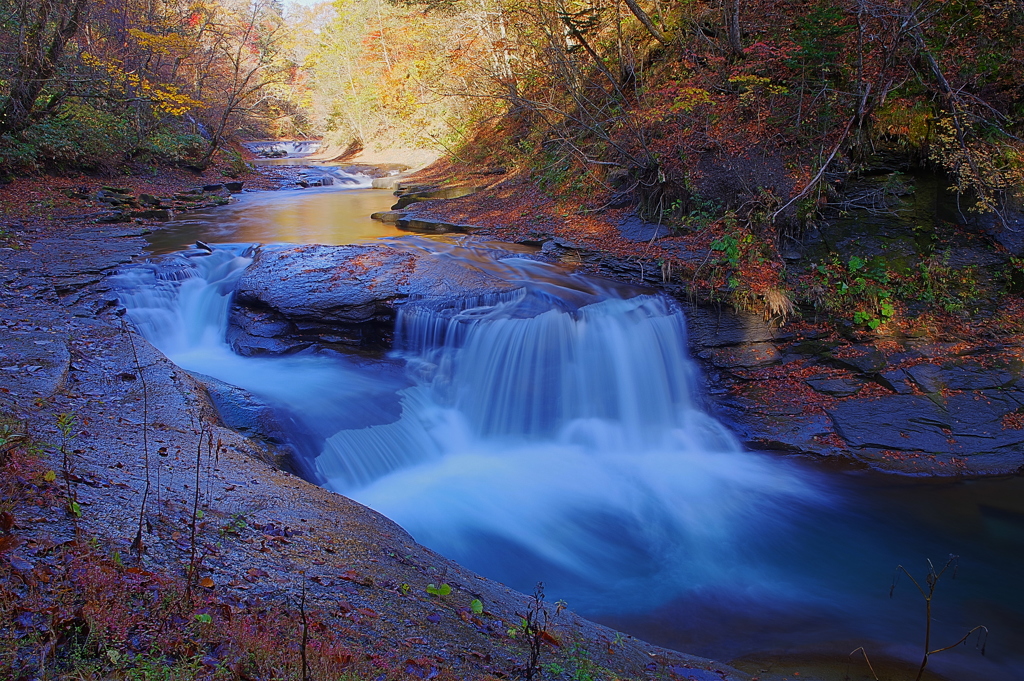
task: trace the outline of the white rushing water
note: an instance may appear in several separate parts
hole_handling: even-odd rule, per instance
[[[619,600],[636,608],[663,602],[678,592],[730,583],[785,599],[788,582],[755,558],[767,543],[783,541],[791,518],[805,505],[825,503],[814,482],[784,461],[743,452],[728,431],[704,410],[695,394],[693,365],[687,354],[684,316],[669,299],[651,295],[621,296],[599,287],[582,294],[575,285],[559,286],[559,272],[542,264],[510,261],[502,268],[525,280],[537,275],[537,286],[468,307],[437,309],[410,303],[399,314],[395,355],[406,362],[406,380],[386,380],[346,361],[316,356],[245,358],[233,354],[224,341],[232,286],[251,258],[244,247],[222,247],[208,255],[190,252],[160,264],[128,268],[119,278],[121,298],[141,332],[180,366],[243,387],[294,413],[324,444],[314,463],[321,483],[385,513],[433,549],[514,583],[531,570],[551,582],[601,584],[608,588],[576,597],[613,610]],[[389,396],[401,406],[391,412],[382,405]]]

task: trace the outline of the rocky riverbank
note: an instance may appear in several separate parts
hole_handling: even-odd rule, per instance
[[[97,668],[117,669],[148,644],[145,632],[170,626],[192,631],[190,622],[223,628],[273,610],[290,618],[296,638],[278,643],[291,664],[317,648],[298,644],[299,635],[345,647],[333,665],[374,664],[391,678],[505,678],[542,663],[628,678],[738,679],[746,677],[722,665],[643,644],[480,577],[431,552],[381,515],[273,467],[274,452],[222,425],[205,387],[165,358],[123,322],[105,277],[146,250],[145,231],[159,226],[138,215],[125,224],[96,224],[97,215],[78,214],[57,183],[30,182],[0,188],[7,213],[0,251],[0,376],[0,404],[5,430],[3,481],[6,494],[0,566],[4,608],[21,614],[0,626],[0,636],[18,651],[7,658],[18,675],[40,675],[47,664],[67,663],[67,643],[82,626],[100,637],[109,616],[131,615],[131,602],[110,602],[101,618],[87,578],[58,579],[73,552],[89,576],[101,571],[119,584],[128,579],[134,589],[160,590],[161,579],[187,581],[188,599],[173,616],[177,623],[142,621],[136,633],[107,639]],[[225,644],[201,653],[197,665],[241,665]],[[132,181],[133,196],[188,188]],[[59,594],[47,595],[51,583],[70,608],[67,618],[45,615]],[[531,612],[545,623],[527,631],[521,620]],[[306,629],[307,615],[328,633]],[[40,198],[29,204],[16,200],[31,192]],[[531,659],[531,642],[540,656]]]

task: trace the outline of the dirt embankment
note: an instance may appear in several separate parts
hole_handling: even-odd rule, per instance
[[[552,663],[599,677],[737,679],[743,675],[716,663],[649,646],[473,574],[416,543],[406,532],[375,512],[273,467],[273,452],[221,425],[202,386],[167,360],[124,322],[105,277],[146,250],[145,232],[160,226],[141,217],[106,225],[95,221],[120,209],[91,199],[66,198],[63,188],[95,195],[96,180],[35,178],[0,187],[5,214],[0,220],[0,410],[6,430],[0,470],[5,493],[0,526],[0,605],[6,616],[0,630],[6,668],[17,678],[88,664],[96,673],[121,674],[140,665],[193,665],[196,677],[226,668],[240,678],[269,673],[296,678],[349,669],[392,678],[516,678],[531,666],[531,641],[537,645],[533,668]],[[142,194],[173,196],[204,182],[185,175],[150,179],[117,178],[115,188]],[[524,628],[523,616],[547,608],[546,624]],[[246,186],[273,186],[279,180],[250,176]],[[162,643],[170,631],[180,632],[173,645]]]

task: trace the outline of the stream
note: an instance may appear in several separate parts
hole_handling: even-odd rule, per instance
[[[898,564],[923,583],[930,558],[940,569],[949,553],[961,556],[955,580],[951,570],[939,581],[934,602],[933,649],[951,644],[979,623],[990,629],[985,656],[970,643],[932,657],[928,668],[950,679],[998,681],[1024,680],[1024,478],[936,481],[887,476],[747,450],[705,409],[699,367],[688,357],[685,312],[676,302],[640,289],[575,275],[530,259],[528,251],[410,237],[366,216],[393,203],[391,192],[367,189],[367,178],[357,176],[333,187],[244,194],[235,204],[179,217],[151,236],[153,258],[120,271],[116,283],[131,319],[150,341],[181,367],[249,390],[280,410],[293,425],[306,477],[382,512],[431,548],[481,574],[528,593],[542,581],[550,601],[562,600],[586,617],[663,646],[736,663],[750,673],[795,661],[804,678],[870,678],[863,662],[846,664],[850,651],[863,646],[878,670],[889,660],[919,663],[925,630],[924,601],[905,574],[889,595]],[[443,257],[485,262],[492,272],[523,285],[522,293],[478,300],[455,310],[406,305],[398,315],[394,350],[385,358],[309,355],[240,357],[225,342],[231,292],[257,244],[362,242],[392,237]],[[198,238],[215,246],[212,254],[187,246]]]

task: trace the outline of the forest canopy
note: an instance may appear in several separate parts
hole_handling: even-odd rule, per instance
[[[848,170],[888,154],[941,169],[984,210],[998,213],[1024,180],[1021,139],[1024,69],[1024,3],[1001,0],[614,0],[345,0],[285,8],[274,0],[0,0],[0,28],[5,48],[1,62],[0,153],[7,170],[73,167],[107,168],[129,159],[205,166],[235,136],[323,137],[340,146],[430,146],[461,162],[525,168],[541,185],[582,194],[627,187],[647,215],[688,214],[710,202],[760,222],[799,221],[821,200],[830,172]]]

